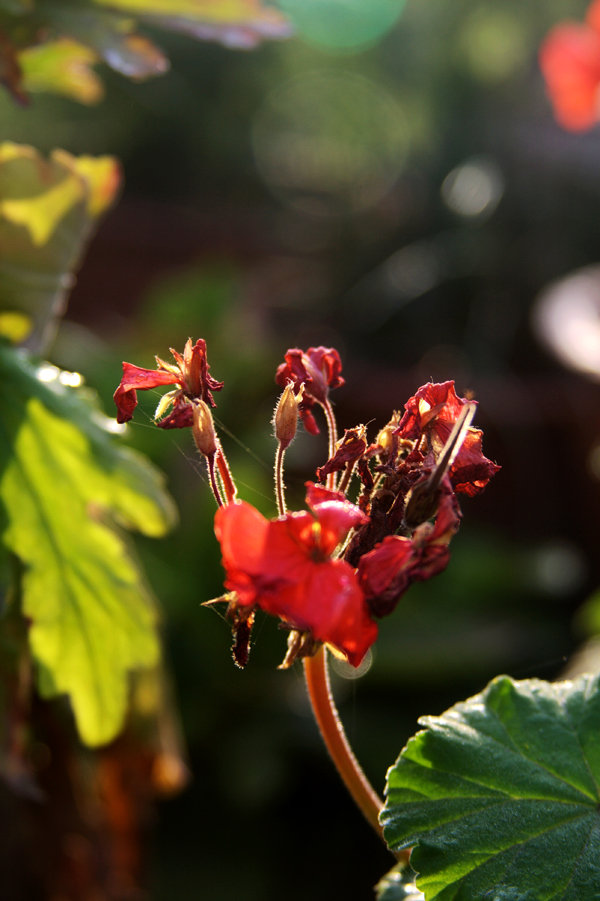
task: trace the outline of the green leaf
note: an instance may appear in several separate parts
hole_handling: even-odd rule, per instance
[[[128,670],[154,664],[158,656],[155,607],[120,534],[114,528],[115,522],[155,536],[162,535],[174,520],[173,507],[156,472],[135,453],[114,446],[109,431],[87,396],[62,384],[76,379],[46,364],[35,370],[23,355],[7,347],[0,349],[0,514],[2,545],[23,562],[22,609],[29,622],[30,648],[38,666],[38,688],[47,697],[68,692],[82,741],[93,746],[107,742],[119,732],[128,704]]]
[[[86,104],[98,102],[103,97],[103,88],[101,80],[91,67],[99,60],[98,54],[91,48],[69,38],[61,38],[57,40],[32,46],[19,53],[18,57],[22,72],[24,89],[31,92],[51,92],[61,94]]]
[[[218,41],[228,46],[253,47],[264,39],[279,39],[289,37],[292,31],[289,21],[280,11],[260,0],[223,0],[219,2],[212,0],[92,0],[97,5],[135,15],[139,20],[163,29],[183,32],[198,39]]]
[[[29,347],[39,352],[52,337],[56,319],[64,312],[67,293],[72,283],[71,273],[77,265],[87,240],[96,221],[114,200],[120,181],[119,167],[113,157],[74,157],[63,151],[55,150],[47,162],[32,148],[7,142],[0,145],[0,312],[20,312],[31,319],[31,332],[28,338]]]
[[[29,102],[27,91],[55,91],[85,103],[93,103],[101,97],[102,85],[90,66],[99,59],[125,76],[138,80],[162,74],[169,69],[169,61],[153,42],[138,31],[139,26],[148,25],[155,28],[184,33],[195,39],[217,41],[229,47],[251,48],[263,40],[288,38],[293,30],[287,18],[270,4],[261,0],[126,0],[47,0],[35,4],[22,0],[0,0],[2,27],[0,46],[0,83],[10,92],[17,103],[24,105]]]
[[[101,58],[108,66],[124,75],[136,80],[141,80],[165,73],[169,67],[168,59],[150,40],[136,32],[136,21],[129,16],[114,12],[95,9],[87,5],[79,5],[75,7],[67,3],[55,3],[45,9],[45,19],[56,33],[66,35],[87,46],[96,59]],[[29,87],[26,80],[25,87]]]
[[[419,874],[417,884],[427,899],[471,901],[581,901],[600,897],[600,692],[597,677],[585,676],[576,681],[551,684],[536,680],[515,681],[499,676],[480,694],[451,708],[440,717],[426,717],[419,721],[427,728],[412,738],[388,774],[387,799],[381,818],[387,843],[395,851],[415,845],[410,863]]]

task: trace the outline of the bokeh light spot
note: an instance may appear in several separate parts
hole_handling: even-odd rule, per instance
[[[365,209],[381,200],[390,190],[403,166],[407,155],[409,139],[406,118],[400,105],[380,84],[348,71],[328,70],[309,73],[282,85],[271,92],[255,119],[253,130],[253,142],[256,164],[266,184],[287,204],[312,215],[336,215]]]
[[[569,594],[581,586],[587,574],[587,566],[580,550],[573,545],[563,542],[553,542],[539,548],[535,554],[532,563],[532,573],[535,585],[547,594],[558,597]]]
[[[594,266],[582,269],[565,278],[551,284],[538,299],[533,311],[533,322],[536,333],[565,366],[597,379],[600,377],[600,267]]]
[[[329,659],[332,668],[337,675],[344,679],[352,681],[360,678],[366,674],[370,669],[373,663],[373,655],[371,649],[369,649],[359,666],[355,667],[344,660],[332,654]]]
[[[459,52],[474,76],[483,82],[500,82],[508,78],[529,60],[531,52],[529,38],[523,27],[523,21],[516,11],[505,9],[494,9],[487,5],[475,9],[466,19],[459,42]]]
[[[387,32],[396,22],[404,7],[404,0],[279,0],[278,6],[291,20],[298,34],[310,43],[331,49],[359,49],[373,44]]]
[[[504,180],[498,167],[493,161],[486,158],[475,158],[465,162],[451,171],[444,179],[441,190],[442,196],[449,209],[460,215],[471,218],[489,216],[495,211],[504,191]]]

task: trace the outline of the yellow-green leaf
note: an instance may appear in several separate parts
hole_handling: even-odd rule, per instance
[[[24,89],[30,92],[51,92],[65,95],[85,104],[92,104],[98,102],[104,94],[102,82],[91,66],[99,61],[99,56],[93,49],[67,37],[56,40],[31,46],[22,51],[18,57],[22,72]]]
[[[55,150],[47,161],[33,148],[8,142],[0,144],[0,312],[18,312],[29,317],[34,322],[29,345],[40,351],[50,336],[55,318],[64,312],[67,291],[72,282],[71,272],[76,266],[86,242],[97,219],[114,200],[120,183],[119,165],[113,157],[75,157],[63,151]]]
[[[157,474],[136,454],[115,448],[108,432],[101,426],[98,415],[76,390],[65,388],[59,377],[49,380],[53,370],[46,366],[36,372],[18,352],[4,347],[0,351],[0,521],[5,523],[1,537],[3,546],[18,557],[23,565],[21,592],[23,612],[30,622],[29,641],[38,669],[38,686],[45,696],[68,693],[82,741],[94,746],[109,741],[119,732],[127,709],[129,670],[154,664],[158,656],[155,606],[115,524],[138,528],[150,535],[161,535],[173,521],[174,510]]]

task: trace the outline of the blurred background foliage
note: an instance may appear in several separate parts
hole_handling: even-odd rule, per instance
[[[139,85],[101,67],[105,98],[92,107],[40,92],[27,110],[0,96],[1,138],[74,153],[114,154],[122,161],[126,187],[90,248],[50,357],[97,389],[110,416],[122,359],[147,367],[189,336],[207,339],[213,376],[226,382],[216,412],[241,495],[271,515],[273,374],[287,347],[326,344],[340,349],[347,383],[334,397],[341,427],[371,422],[372,434],[424,381],[455,378],[460,395],[471,389],[480,403],[476,424],[485,430],[484,451],[504,467],[482,496],[463,502],[464,522],[447,571],[429,584],[414,587],[382,629],[371,666],[358,680],[341,671],[334,678],[339,705],[357,753],[376,786],[423,714],[435,714],[478,690],[496,673],[552,678],[577,665],[576,650],[600,624],[597,517],[600,509],[600,280],[597,215],[600,192],[600,134],[570,135],[561,131],[552,118],[535,57],[543,36],[559,19],[583,16],[585,1],[452,0],[363,3],[372,19],[331,29],[322,3],[281,0],[280,7],[296,24],[296,36],[243,52],[145,28],[171,61],[170,72]],[[310,717],[300,672],[277,673],[285,638],[267,618],[259,620],[250,666],[242,674],[231,663],[229,628],[215,609],[200,604],[222,592],[222,572],[211,526],[214,509],[202,465],[186,432],[160,432],[150,421],[159,394],[142,402],[125,439],[165,470],[181,521],[166,540],[137,539],[137,551],[163,611],[163,634],[192,780],[187,790],[148,813],[147,897],[160,901],[205,897],[213,901],[367,897],[390,861],[338,783]],[[324,459],[325,442],[302,434],[286,456],[291,505],[302,503],[303,483]],[[2,863],[12,871],[13,898],[28,897],[12,841],[5,840]]]

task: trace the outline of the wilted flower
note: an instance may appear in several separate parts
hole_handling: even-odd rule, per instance
[[[312,411],[315,402],[325,406],[328,400],[329,390],[339,387],[345,383],[341,373],[342,366],[339,354],[335,348],[318,347],[309,347],[307,351],[296,348],[289,349],[285,355],[285,362],[278,367],[276,374],[276,383],[284,388],[290,380],[296,393],[300,390],[301,385],[304,385],[304,394],[299,407],[299,411],[307,431],[313,434],[318,434],[319,430]]]
[[[400,439],[420,440],[424,438],[425,446],[422,450],[432,452],[436,461],[440,456],[465,405],[476,403],[457,396],[453,380],[440,383],[428,383],[420,388],[406,403],[405,412],[397,428],[397,433]],[[472,496],[482,490],[500,467],[484,456],[482,452],[482,430],[469,428],[449,471],[451,481],[455,491]]]
[[[224,383],[217,381],[209,375],[206,351],[206,342],[199,338],[194,345],[191,338],[186,342],[183,355],[171,348],[170,351],[175,360],[175,364],[168,363],[156,356],[158,370],[144,369],[123,361],[123,377],[113,397],[118,409],[117,421],[122,423],[130,420],[137,404],[137,390],[145,390],[167,385],[176,385],[177,389],[166,394],[160,401],[155,416],[158,425],[162,428],[183,428],[193,425],[193,401],[197,399],[203,401],[210,406],[215,406],[212,391],[220,391]],[[162,418],[169,408],[173,408],[169,416]]]

